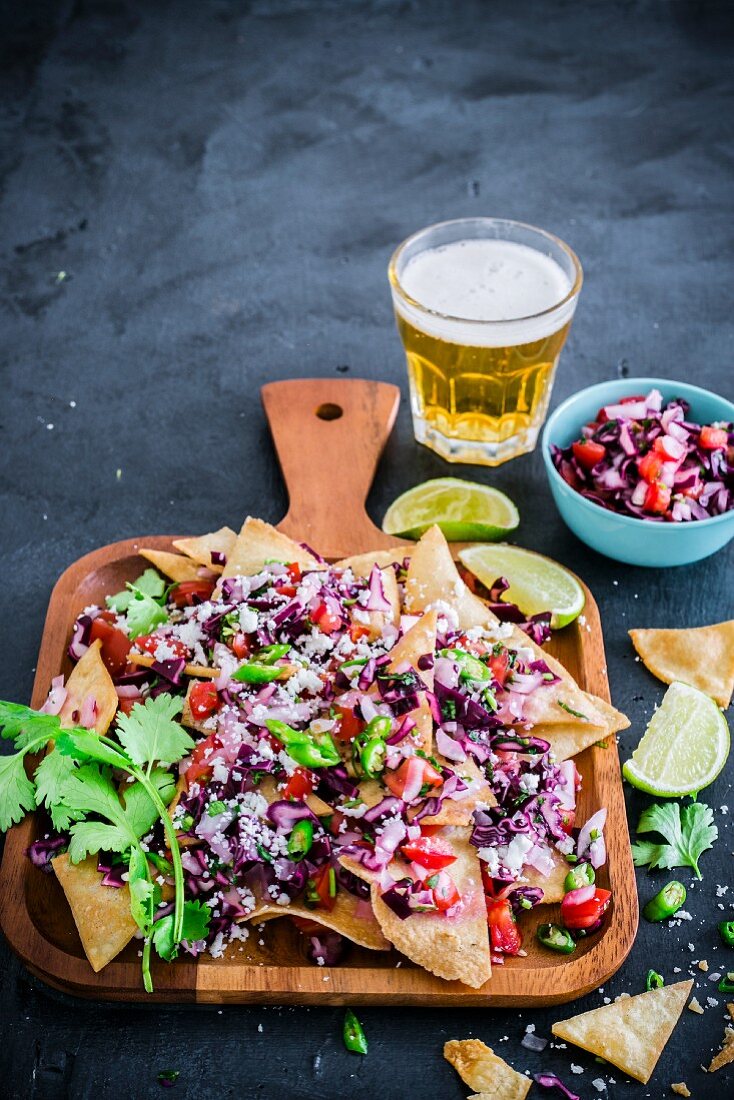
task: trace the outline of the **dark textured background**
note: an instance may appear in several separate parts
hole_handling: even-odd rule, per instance
[[[68,563],[101,543],[148,532],[199,532],[253,513],[276,522],[286,505],[258,398],[258,386],[269,378],[342,374],[405,381],[401,351],[393,327],[385,270],[390,251],[406,234],[432,221],[469,214],[498,214],[540,224],[567,239],[582,257],[587,279],[554,398],[603,379],[648,374],[691,379],[734,397],[732,295],[734,108],[730,5],[690,3],[362,3],[30,1],[3,4],[0,307],[2,311],[2,557],[0,697],[27,700],[49,589]],[[554,1068],[590,1100],[599,1076],[615,1097],[668,1097],[670,1081],[686,1080],[695,1098],[734,1094],[732,1069],[708,1080],[699,1069],[723,1034],[723,1003],[684,1018],[647,1089],[577,1051],[532,1055],[519,1046],[527,1022],[542,1035],[566,1012],[363,1010],[371,1053],[361,1060],[341,1049],[341,1010],[230,1007],[223,1010],[112,1006],[72,1001],[32,980],[2,947],[0,1090],[15,1098],[158,1096],[157,1071],[180,1069],[176,1094],[193,1098],[460,1098],[467,1092],[440,1055],[446,1037],[480,1036],[520,1069]],[[634,720],[621,742],[626,755],[663,690],[634,660],[625,633],[629,626],[697,624],[732,615],[732,547],[694,567],[659,573],[628,568],[593,556],[564,529],[548,498],[540,457],[533,454],[495,471],[465,471],[509,491],[523,512],[517,541],[566,561],[589,582],[603,611],[613,698]],[[722,836],[688,902],[694,920],[676,929],[642,926],[634,953],[604,993],[639,992],[650,965],[666,973],[702,957],[726,969],[713,924],[733,908],[732,831],[719,813]],[[449,468],[413,443],[405,402],[370,499],[376,520],[399,491]],[[733,801],[731,765],[704,797],[716,808]],[[639,874],[644,901],[666,878]],[[696,970],[701,1002],[716,989]],[[717,902],[715,884],[730,884],[729,894]],[[633,819],[645,803],[630,796]],[[574,1008],[601,1004],[595,993]]]

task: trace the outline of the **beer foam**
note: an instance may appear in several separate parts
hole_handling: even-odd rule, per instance
[[[439,317],[426,314],[394,294],[396,309],[417,328],[445,340],[477,346],[510,346],[538,340],[555,332],[570,320],[575,308],[575,298],[551,316],[534,316],[554,307],[568,295],[572,285],[568,276],[552,257],[524,244],[496,239],[466,239],[422,251],[409,260],[400,276],[400,283],[406,294],[425,308],[445,316]],[[487,328],[470,322],[493,322]]]

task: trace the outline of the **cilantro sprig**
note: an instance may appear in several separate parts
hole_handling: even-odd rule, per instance
[[[639,840],[632,845],[633,862],[637,866],[648,865],[651,870],[656,868],[667,869],[686,866],[691,868],[698,879],[702,878],[698,862],[702,853],[711,848],[718,837],[718,829],[714,823],[714,815],[710,807],[702,803],[693,803],[681,809],[678,802],[652,805],[642,813],[637,828],[637,834],[659,833],[667,843],[648,840]]]
[[[0,828],[5,830],[39,805],[46,807],[56,828],[70,833],[69,856],[72,864],[100,851],[119,852],[128,863],[128,881],[133,919],[144,934],[143,977],[146,990],[151,992],[150,959],[152,945],[164,959],[174,959],[182,942],[192,943],[206,936],[210,910],[197,902],[185,901],[183,869],[176,832],[166,807],[175,794],[175,778],[165,769],[179,762],[195,745],[176,719],[182,707],[182,700],[163,694],[134,705],[129,715],[119,716],[116,729],[119,741],[81,727],[62,729],[59,717],[36,712],[19,704],[0,702],[0,723],[3,738],[14,740],[14,753],[0,757]],[[161,902],[161,888],[153,881],[150,862],[141,840],[160,820],[170,852],[174,889],[174,911],[156,920],[156,913]],[[49,749],[30,780],[25,770],[24,757]],[[112,777],[114,769],[129,777],[119,792]]]
[[[167,621],[168,616],[164,606],[168,590],[164,580],[153,568],[148,568],[132,583],[128,582],[125,589],[105,599],[108,607],[121,614],[125,614],[129,636],[133,638],[149,633],[157,626]]]

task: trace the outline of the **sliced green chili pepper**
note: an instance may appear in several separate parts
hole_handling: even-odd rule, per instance
[[[478,683],[485,683],[491,681],[492,675],[490,669],[474,656],[459,649],[452,648],[440,650],[440,655],[454,661],[458,665],[460,678],[465,681],[470,681]]]
[[[658,922],[672,917],[685,902],[686,898],[686,888],[679,882],[674,880],[669,883],[643,907],[643,915],[649,922]]]
[[[564,889],[566,893],[595,883],[595,871],[592,865],[587,862],[580,862],[569,871],[564,882]]]
[[[345,1014],[343,1029],[343,1038],[346,1049],[355,1053],[366,1055],[368,1050],[368,1043],[362,1026],[352,1010],[348,1009]]]
[[[287,843],[287,849],[290,859],[294,861],[299,861],[305,857],[310,850],[313,844],[313,823],[308,819],[304,819],[299,821],[294,825]]]
[[[258,662],[266,664],[271,664],[275,661],[284,657],[289,653],[291,647],[287,644],[272,644],[261,649],[257,655]]]
[[[374,779],[384,770],[386,751],[386,746],[384,741],[378,738],[374,738],[367,743],[360,753],[360,760],[365,777]]]
[[[233,673],[231,678],[236,681],[254,684],[266,683],[274,680],[281,676],[283,671],[282,667],[276,667],[266,664],[261,664],[254,662],[249,662],[242,665]]]
[[[337,765],[341,760],[338,751],[329,733],[325,731],[319,734],[309,731],[299,731],[278,720],[268,719],[265,724],[270,733],[283,742],[290,757],[297,763],[309,768],[327,767]]]
[[[730,972],[718,983],[718,988],[719,992],[727,994],[734,994],[734,972]]]
[[[537,930],[537,937],[539,942],[547,948],[563,954],[570,954],[575,950],[576,944],[570,932],[554,924],[549,923],[540,925]]]
[[[645,985],[646,991],[650,991],[653,989],[664,987],[664,980],[662,975],[652,969],[647,972]]]
[[[725,945],[730,947],[734,947],[734,921],[722,921],[718,926],[721,937]]]
[[[227,810],[227,806],[225,802],[217,800],[209,803],[207,810],[207,815],[212,817],[221,814]]]
[[[170,861],[154,852],[148,852],[146,854],[147,860],[162,874],[171,876],[173,873],[173,867]]]

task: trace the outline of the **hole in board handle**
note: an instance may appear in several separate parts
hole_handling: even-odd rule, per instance
[[[337,420],[343,416],[343,410],[341,406],[333,403],[324,403],[318,407],[315,411],[316,416],[321,419],[327,421]]]

